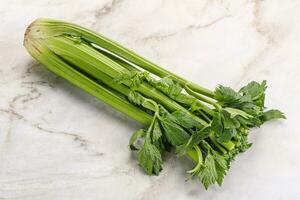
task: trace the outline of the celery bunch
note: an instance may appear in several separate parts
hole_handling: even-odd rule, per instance
[[[85,28],[70,23],[49,19],[37,19],[25,31],[24,45],[31,55],[50,70],[104,102],[143,124],[147,127],[132,134],[129,143],[130,150],[137,151],[138,162],[148,175],[158,174],[162,169],[164,151],[173,151],[178,156],[189,156],[195,163],[195,167],[187,172],[192,177],[198,177],[205,187],[216,183],[221,185],[232,160],[240,153],[248,149],[251,145],[247,140],[250,128],[258,127],[268,120],[286,117],[280,111],[276,110],[265,111],[264,103],[266,86],[266,81],[259,83],[254,81],[237,91],[220,85],[213,91],[204,88],[164,69],[103,36]]]

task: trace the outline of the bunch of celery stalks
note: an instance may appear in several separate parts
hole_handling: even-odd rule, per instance
[[[147,128],[139,130],[132,135],[129,142],[130,149],[137,152],[137,158],[140,165],[148,175],[157,174],[161,171],[165,152],[172,152],[179,156],[188,156],[195,164],[194,168],[188,171],[189,177],[197,177],[207,189],[209,185],[217,183],[221,185],[224,177],[230,166],[230,162],[240,153],[248,149],[252,145],[247,141],[250,128],[259,126],[268,120],[286,117],[279,111],[274,109],[266,111],[264,104],[266,85],[266,80],[260,83],[253,81],[237,91],[220,85],[213,91],[202,87],[166,70],[107,38],[97,33],[74,24],[56,20],[40,18],[31,23],[25,32],[24,45],[31,55],[50,70],[83,90],[130,117],[143,124]]]

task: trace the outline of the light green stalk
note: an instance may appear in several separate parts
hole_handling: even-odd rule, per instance
[[[85,43],[76,38],[64,35],[51,36],[51,35],[44,35],[43,39],[40,39],[42,43],[50,49],[54,53],[84,72],[89,74],[89,76],[93,77],[102,81],[111,87],[128,96],[129,92],[130,92],[128,88],[126,91],[122,85],[114,83],[113,79],[116,78],[124,73],[128,72],[128,70]],[[182,110],[186,109],[153,87],[146,83],[142,83],[136,90],[140,92],[149,98],[153,99],[161,104],[171,111]],[[199,122],[204,125],[208,125],[205,121],[199,118],[198,117]],[[129,87],[130,83],[124,84]]]
[[[80,36],[88,42],[98,45],[115,54],[152,73],[160,77],[171,76],[179,81],[183,86],[187,86],[194,91],[209,97],[214,97],[214,92],[211,91],[196,84],[186,80],[183,78],[161,67],[142,57],[138,55],[132,51],[109,39],[104,36],[83,27],[78,26],[74,24],[61,21],[57,20],[47,19],[39,19],[38,22],[41,26],[46,26],[48,34],[55,35],[68,34],[76,36]]]
[[[130,117],[143,124],[151,124],[152,116],[141,110],[137,107],[132,104],[125,99],[120,97],[110,90],[98,84],[94,81],[77,71],[58,57],[58,56],[53,53],[46,47],[35,40],[31,40],[28,31],[27,33],[25,33],[29,36],[25,36],[24,45],[32,56],[44,65],[50,70],[60,76],[69,81],[73,84],[99,99],[104,102]]]

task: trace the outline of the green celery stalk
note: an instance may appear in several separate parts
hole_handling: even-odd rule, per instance
[[[64,36],[57,36],[55,37],[45,37],[41,42],[56,54],[63,58],[67,61],[76,66],[87,73],[95,78],[101,79],[102,81],[106,82],[106,84],[122,93],[127,92],[124,94],[128,96],[129,90],[123,89],[126,87],[123,87],[118,84],[113,83],[113,79],[128,71],[127,69],[110,59],[98,51],[86,44],[79,41],[75,41],[68,37]],[[180,105],[172,100],[168,97],[146,83],[142,83],[136,90],[140,92],[146,96],[151,98],[165,106],[171,111],[182,110],[186,109]],[[208,125],[205,121],[199,118],[197,119],[204,125]]]
[[[30,54],[36,59],[44,65],[50,70],[60,76],[67,80],[78,87],[84,90],[95,97],[125,114],[139,122],[146,125],[150,124],[152,120],[152,116],[143,111],[126,100],[120,97],[112,92],[108,89],[98,84],[94,81],[85,76],[81,73],[77,71],[62,60],[45,46],[33,40],[25,39],[24,44]]]
[[[70,23],[57,20],[49,19],[41,19],[37,22],[42,26],[47,26],[47,34],[52,35],[59,35],[64,33],[77,36],[80,35],[84,39],[89,42],[100,46],[113,53],[118,55],[123,58],[156,75],[160,77],[165,77],[170,75],[178,80],[183,86],[187,86],[194,91],[209,97],[214,97],[214,92],[211,91],[196,84],[186,80],[171,72],[138,55],[132,51],[111,40],[100,34],[80,26]]]

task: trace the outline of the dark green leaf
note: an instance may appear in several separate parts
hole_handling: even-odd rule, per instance
[[[194,118],[196,117],[194,117],[187,112],[182,110],[179,110],[172,113],[172,115],[176,119],[176,123],[184,127],[185,128],[190,129],[199,125],[201,124]]]
[[[265,79],[260,85],[258,82],[253,81],[249,83],[245,86],[241,88],[239,92],[243,93],[245,95],[247,94],[251,96],[251,98],[253,101],[258,99],[264,96],[265,91],[267,87],[266,83]]]
[[[262,109],[264,108],[265,92],[265,91],[267,87],[265,79],[261,84],[257,83],[258,82],[253,81],[249,83],[244,87],[240,89],[240,92],[245,96],[250,96],[253,103],[258,106]]]
[[[182,93],[183,88],[182,87],[179,83],[175,81],[171,78],[169,77],[165,77],[155,83],[154,87],[161,91],[172,99],[179,103],[184,105],[191,106],[197,99],[192,96],[185,94]]]
[[[168,118],[164,118],[166,119],[161,120],[161,124],[163,128],[164,132],[165,135],[169,143],[170,143],[174,146],[178,146],[183,144],[187,142],[189,138],[189,134],[182,128],[174,122],[168,119]]]
[[[221,155],[217,152],[213,150],[212,153],[215,160],[220,166],[221,168],[226,169],[227,169],[228,164],[227,163],[226,158],[225,160],[224,156]]]
[[[217,134],[218,134],[222,133],[223,129],[223,127],[221,115],[220,113],[215,112],[213,118],[211,125],[211,130],[215,132]]]
[[[198,176],[201,181],[206,189],[208,189],[209,185],[216,183],[216,182],[218,179],[218,175],[215,163],[214,157],[209,153],[208,153],[205,159],[204,165],[203,166],[201,170],[199,171]]]
[[[161,153],[163,153],[166,149],[166,145],[163,139],[163,135],[161,127],[159,122],[157,118],[154,123],[153,129],[151,135],[153,145],[154,145],[158,148]]]
[[[227,105],[228,104],[238,103],[240,101],[241,95],[229,87],[225,87],[221,85],[220,85],[216,88],[215,93],[215,99],[219,102]]]
[[[147,174],[151,175],[153,174],[158,175],[162,168],[162,158],[160,152],[157,148],[157,147],[150,143],[151,142],[147,140],[146,139],[142,148],[138,153],[138,159],[140,166],[144,169]]]
[[[197,99],[192,96],[185,94],[180,94],[176,96],[171,96],[171,98],[181,104],[188,106],[192,106],[193,103],[197,101]]]
[[[278,110],[273,109],[268,111],[267,111],[263,113],[262,119],[264,122],[275,119],[286,119],[286,118],[282,112]]]
[[[159,122],[158,120],[155,120],[152,133],[152,140],[153,142],[157,141],[162,137],[162,133]]]
[[[230,141],[232,137],[236,135],[237,132],[235,128],[231,129],[224,129],[222,133],[218,135],[217,140],[218,142],[223,143]]]
[[[226,172],[228,169],[228,164],[224,156],[221,156],[218,152],[214,151],[212,151],[214,159],[215,159],[215,163],[216,169],[218,175],[217,182],[220,187],[226,174]]]
[[[219,186],[221,186],[223,182],[224,178],[226,174],[226,169],[221,166],[217,161],[215,165],[216,166],[217,176],[218,174],[217,180],[216,180]]]
[[[231,118],[229,113],[225,112],[222,112],[222,117],[224,129],[229,129],[238,128],[240,127],[240,123],[238,119],[236,118]]]
[[[187,143],[181,145],[176,147],[176,153],[178,156],[182,156],[186,154],[187,154],[188,151],[192,149],[197,145],[204,139],[208,137],[211,132],[211,127],[205,127],[199,130],[194,131],[192,135],[188,141]]]

